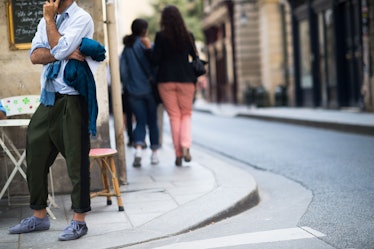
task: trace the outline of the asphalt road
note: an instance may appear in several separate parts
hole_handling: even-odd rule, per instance
[[[240,163],[258,172],[263,172],[269,176],[259,175],[257,179],[261,182],[260,190],[271,189],[270,187],[275,181],[271,177],[281,177],[292,183],[289,188],[283,189],[282,197],[286,192],[291,194],[284,198],[289,203],[300,197],[292,194],[292,184],[302,187],[306,199],[310,192],[311,197],[295,224],[299,227],[309,227],[324,234],[320,239],[335,248],[374,248],[374,136],[359,135],[273,122],[260,121],[247,118],[235,118],[215,116],[203,113],[193,113],[193,142],[197,145]],[[274,201],[278,200],[277,194],[272,190],[268,190]],[[285,207],[277,206],[280,210]],[[277,223],[275,228],[280,227]]]

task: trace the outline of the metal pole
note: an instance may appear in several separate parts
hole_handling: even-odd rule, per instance
[[[111,80],[111,86],[112,106],[114,122],[115,134],[116,148],[118,152],[118,164],[119,176],[120,184],[127,184],[126,160],[124,143],[124,132],[123,113],[122,109],[121,88],[119,69],[118,49],[117,42],[117,35],[116,16],[114,2],[113,0],[107,0],[106,5],[106,24],[108,36],[109,54],[109,60]]]
[[[158,108],[157,109],[158,124],[159,136],[159,145],[162,146],[163,142],[163,120],[164,108],[163,104],[159,104]]]

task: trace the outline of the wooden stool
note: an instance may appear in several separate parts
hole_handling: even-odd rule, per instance
[[[114,161],[113,156],[117,154],[117,150],[109,148],[96,148],[90,150],[89,156],[91,160],[90,165],[91,170],[95,160],[99,166],[101,171],[101,175],[104,187],[104,189],[100,191],[96,192],[91,192],[91,198],[98,196],[107,196],[107,205],[112,205],[111,196],[117,197],[117,201],[119,209],[119,211],[124,211],[123,203],[121,198],[119,185]],[[108,170],[110,173],[112,178],[113,192],[111,191],[109,182],[108,173],[107,175]]]

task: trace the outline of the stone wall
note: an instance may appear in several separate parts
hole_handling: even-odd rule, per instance
[[[262,84],[261,71],[261,55],[259,35],[259,15],[257,3],[240,3],[235,5],[235,31],[237,70],[238,90],[237,94],[238,94],[239,103],[246,103],[244,92],[245,93],[248,87],[256,88]]]
[[[281,4],[279,0],[259,0],[259,14],[260,18],[259,22],[261,53],[261,75],[262,84],[265,88],[268,94],[268,101],[271,106],[275,106],[275,91],[278,86],[285,86],[289,90],[293,88],[291,82],[286,82],[285,72],[291,65],[289,58],[291,58],[292,49],[290,49],[291,43],[290,23],[288,18],[289,16],[289,9],[288,4]],[[281,9],[282,5],[284,6],[285,10],[284,14],[286,18],[285,23],[285,27],[283,27]],[[284,50],[286,50],[288,59],[286,63],[285,58]],[[292,92],[289,92],[288,96],[293,96]]]

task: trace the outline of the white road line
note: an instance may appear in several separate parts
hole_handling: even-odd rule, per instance
[[[177,243],[160,247],[154,248],[152,249],[209,249],[228,246],[246,245],[270,242],[276,242],[293,240],[304,239],[308,239],[317,237],[321,237],[325,236],[324,234],[312,229],[307,227],[295,228],[291,228],[266,231],[233,235],[229,236],[214,238],[210,239],[193,241],[189,242],[185,242]]]

